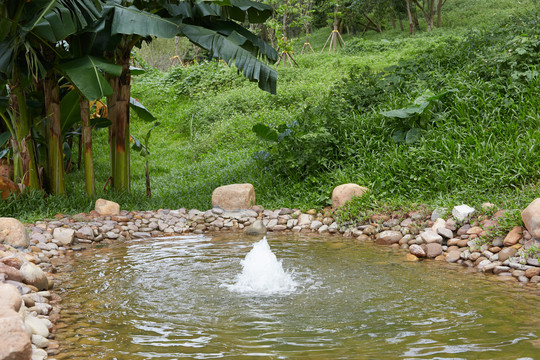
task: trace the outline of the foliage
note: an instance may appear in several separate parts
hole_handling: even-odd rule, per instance
[[[245,79],[239,76],[236,70],[219,61],[205,61],[196,66],[189,66],[187,67],[177,66],[173,68],[163,77],[162,82],[165,86],[170,86],[174,91],[178,95],[189,97],[205,96],[209,94],[215,94],[224,88],[234,88],[239,87],[244,83]]]
[[[539,122],[537,114],[540,78],[510,75],[517,69],[505,65],[499,75],[492,77],[482,71],[495,68],[496,62],[510,49],[506,43],[518,36],[535,33],[536,29],[527,29],[527,18],[517,17],[482,31],[440,29],[430,33],[420,33],[409,39],[397,31],[365,35],[366,48],[337,55],[321,54],[298,56],[299,67],[279,69],[280,87],[276,96],[258,91],[256,85],[244,80],[229,82],[214,91],[211,68],[220,64],[198,64],[202,69],[172,69],[166,74],[151,70],[133,81],[133,93],[162,123],[152,131],[152,157],[160,160],[151,162],[153,198],[145,198],[144,157],[131,157],[132,195],[100,190],[95,195],[119,202],[123,209],[196,208],[203,210],[211,207],[211,194],[215,187],[227,184],[251,182],[256,188],[258,203],[268,208],[286,207],[306,209],[328,205],[333,186],[352,181],[370,188],[372,203],[365,203],[366,215],[379,212],[452,207],[464,202],[476,208],[487,200],[501,208],[522,209],[540,195]],[[449,91],[437,112],[444,111],[444,120],[427,128],[422,138],[407,147],[392,141],[393,122],[379,113],[411,104],[427,88],[439,93]],[[49,196],[45,202],[39,193],[1,204],[0,213],[27,219],[92,210],[93,204],[80,188],[83,173],[75,171],[67,175],[66,186],[70,197]],[[97,188],[101,188],[109,176],[108,131],[97,128],[94,141]],[[183,80],[184,70],[202,73],[200,90],[191,94],[177,94],[176,85]],[[260,140],[252,129],[259,122],[279,134],[290,127],[291,131],[280,142]],[[146,134],[153,124],[133,114],[131,121],[132,134]],[[328,30],[313,33],[311,44],[320,50],[328,36]],[[531,55],[522,65],[536,71],[538,65]],[[261,151],[265,157],[260,167],[252,155]],[[174,70],[179,72],[168,81],[164,81]],[[343,35],[348,44],[352,38]],[[73,158],[78,158],[75,145]]]
[[[414,103],[404,108],[381,112],[381,115],[393,119],[397,123],[394,126],[396,129],[391,138],[397,143],[401,143],[412,144],[418,141],[422,134],[428,127],[430,122],[434,122],[434,115],[432,111],[430,111],[436,101],[443,97],[447,92],[437,95],[436,95],[430,90],[426,90],[425,92],[414,100]]]

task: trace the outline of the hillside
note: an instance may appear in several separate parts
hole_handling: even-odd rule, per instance
[[[98,195],[119,201],[126,209],[192,208],[209,209],[212,189],[223,184],[251,182],[255,185],[259,204],[271,208],[281,207],[320,208],[328,204],[332,188],[341,183],[354,182],[372,189],[371,206],[397,205],[422,203],[429,207],[446,206],[466,202],[474,206],[486,201],[508,208],[521,206],[540,195],[540,127],[538,114],[539,18],[532,1],[517,3],[504,0],[495,8],[486,1],[448,1],[443,28],[410,36],[394,30],[380,34],[370,33],[363,37],[344,35],[347,46],[338,53],[298,55],[303,39],[295,44],[297,67],[279,69],[278,95],[263,92],[222,63],[210,62],[184,68],[178,66],[163,72],[152,67],[159,58],[163,67],[174,50],[174,41],[158,41],[137,53],[148,72],[134,79],[133,93],[162,123],[153,130],[150,140],[150,170],[153,197],[145,198],[144,159],[134,152],[131,156],[132,194],[116,194],[105,191]],[[50,216],[57,212],[90,211],[93,202],[85,197],[81,188],[82,172],[68,173],[70,199],[50,197],[46,205],[37,197],[7,204],[11,212],[29,217]],[[107,130],[98,130],[94,144],[97,184],[104,184],[108,176]],[[262,141],[251,129],[259,122],[281,133],[280,142]],[[133,135],[141,139],[152,125],[134,115],[131,123]],[[310,40],[316,51],[320,51],[329,33],[329,29],[319,29]],[[410,109],[416,102],[426,107],[407,118],[392,117],[392,110]]]

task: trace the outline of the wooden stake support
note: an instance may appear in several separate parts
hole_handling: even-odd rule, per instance
[[[277,63],[276,62],[276,67],[280,67],[278,66],[282,63],[285,67],[289,65],[291,66],[298,65],[297,63],[292,56],[292,53],[287,51],[283,51],[280,56]]]
[[[321,49],[321,54],[325,49],[328,44],[329,46],[329,52],[333,51],[337,51],[337,46],[339,43],[340,47],[344,47],[345,43],[335,25],[334,29],[327,40],[322,50]]]
[[[309,42],[305,42],[301,51],[301,54],[308,53],[309,53],[310,50],[313,53],[315,53],[312,47]]]

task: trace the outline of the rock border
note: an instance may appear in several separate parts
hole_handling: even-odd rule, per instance
[[[228,232],[245,232],[246,228],[255,223],[273,233],[288,233],[333,234],[363,242],[370,242],[406,251],[406,259],[410,261],[429,259],[462,265],[496,275],[499,280],[511,281],[540,289],[540,266],[537,259],[526,259],[524,249],[532,245],[539,245],[525,229],[517,226],[504,237],[497,235],[498,220],[504,212],[500,210],[491,217],[471,217],[472,213],[464,214],[458,209],[454,216],[445,220],[435,211],[431,214],[411,212],[400,218],[385,214],[373,215],[366,224],[341,226],[334,219],[331,212],[318,212],[312,209],[304,213],[297,209],[282,208],[275,210],[267,210],[260,206],[255,206],[250,209],[231,211],[215,208],[205,211],[181,209],[175,210],[141,211],[120,211],[118,215],[101,215],[95,211],[68,216],[59,215],[54,219],[38,221],[34,224],[25,224],[30,240],[30,247],[24,250],[0,243],[0,286],[5,283],[12,285],[21,295],[21,305],[16,320],[23,321],[32,342],[32,360],[44,359],[59,354],[59,345],[55,338],[56,324],[60,317],[60,297],[53,291],[54,283],[58,283],[56,268],[68,254],[96,244],[124,241],[128,239]],[[25,270],[32,270],[35,278],[30,277]],[[4,358],[0,344],[0,360]],[[0,301],[5,296],[0,291]],[[41,273],[46,274],[45,283]],[[458,224],[456,216],[462,220]],[[0,322],[5,318],[0,315]]]

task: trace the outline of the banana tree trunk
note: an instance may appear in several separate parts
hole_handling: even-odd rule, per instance
[[[81,118],[82,124],[82,134],[84,158],[85,183],[87,195],[93,197],[95,194],[95,181],[93,164],[92,141],[92,129],[90,125],[90,117],[89,102],[85,98],[81,96],[79,101],[80,105]]]
[[[16,182],[21,182],[27,187],[31,189],[39,189],[40,185],[35,158],[35,153],[33,145],[33,141],[30,131],[30,121],[26,106],[26,96],[20,80],[20,72],[17,66],[15,67],[12,81],[9,85],[11,94],[10,99],[10,106],[13,115],[12,120],[15,133],[15,141],[13,141],[14,178]]]
[[[48,145],[48,170],[47,172],[49,181],[50,193],[57,195],[65,195],[63,160],[63,147],[61,131],[61,114],[58,82],[54,74],[49,74],[44,81],[44,85],[45,105],[48,123],[47,129]]]
[[[114,151],[113,166],[113,186],[116,190],[123,191],[130,191],[130,169],[129,146],[129,115],[131,82],[131,77],[129,68],[130,52],[130,48],[126,47],[119,52],[117,58],[117,63],[122,66],[122,72],[121,76],[115,79],[116,83],[114,88],[116,97],[114,104],[114,117],[111,117],[113,123],[111,140],[110,144],[111,148],[111,156]]]

